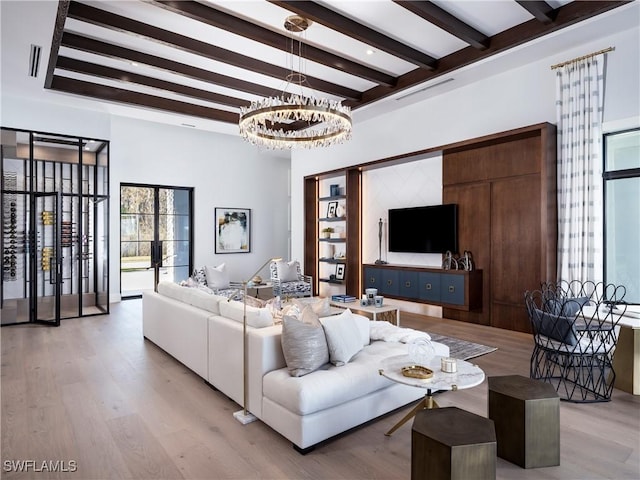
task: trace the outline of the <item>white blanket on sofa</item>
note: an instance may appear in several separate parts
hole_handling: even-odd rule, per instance
[[[415,340],[421,338],[431,340],[431,339],[428,333],[409,328],[399,327],[392,324],[386,321],[370,321],[370,338],[372,341],[377,340],[388,342],[410,343]]]

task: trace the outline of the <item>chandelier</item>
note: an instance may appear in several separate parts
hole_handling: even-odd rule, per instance
[[[295,15],[286,18],[284,25],[285,29],[292,33],[291,52],[291,72],[285,77],[286,83],[280,95],[253,101],[250,106],[240,108],[239,130],[242,137],[254,145],[270,149],[281,149],[327,147],[350,139],[352,130],[351,109],[334,100],[303,95],[302,86],[310,87],[302,68],[302,40],[298,39],[298,72],[293,67],[295,58],[293,33],[302,33],[312,24],[311,20]],[[300,93],[288,93],[287,88],[295,85],[299,86]]]

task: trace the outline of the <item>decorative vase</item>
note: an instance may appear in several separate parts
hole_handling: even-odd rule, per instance
[[[419,338],[408,344],[408,353],[411,361],[418,365],[424,365],[428,364],[435,354],[435,348],[430,340],[423,338]]]

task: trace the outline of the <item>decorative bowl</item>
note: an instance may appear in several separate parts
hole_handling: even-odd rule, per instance
[[[418,365],[412,365],[406,366],[401,368],[402,376],[420,379],[427,379],[433,377],[433,371],[425,367]]]

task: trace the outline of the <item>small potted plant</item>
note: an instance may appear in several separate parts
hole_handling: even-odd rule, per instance
[[[325,227],[327,228],[323,228],[321,232],[321,237],[327,239],[331,237],[331,235],[334,231],[335,230],[331,227]]]

